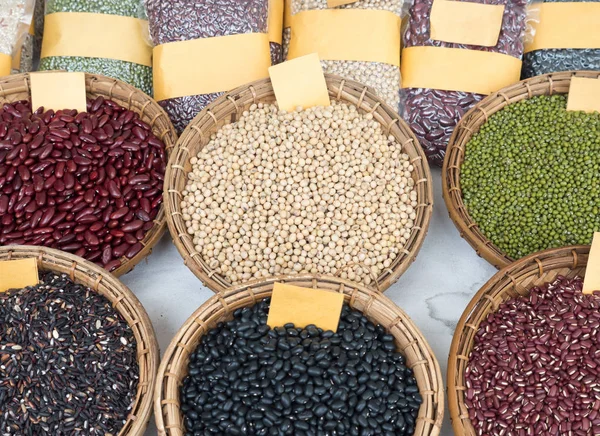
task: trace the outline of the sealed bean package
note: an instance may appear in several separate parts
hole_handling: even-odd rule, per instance
[[[399,112],[415,132],[431,163],[442,166],[446,147],[455,127],[464,114],[487,95],[511,84],[519,81],[526,36],[531,35],[530,21],[535,18],[534,11],[529,11],[527,0],[485,0],[478,2],[471,2],[436,0],[415,0],[409,10],[409,18],[403,34],[402,69],[402,86]]]
[[[334,2],[341,5],[331,9],[332,2],[327,0],[291,0],[292,18],[290,45],[287,59],[291,59],[314,52],[318,53],[325,72],[337,75],[360,82],[372,88],[383,100],[394,108],[398,108],[400,85],[400,41],[401,13],[404,0],[367,0]]]
[[[269,0],[269,17],[268,28],[270,45],[271,59],[273,65],[283,62],[283,32],[284,10],[284,0]]]
[[[23,35],[20,42],[15,49],[12,61],[12,72],[16,74],[17,73],[29,72],[33,70],[34,44],[34,27],[33,16],[27,16],[27,19],[31,18],[30,26],[28,27],[28,31]],[[35,7],[37,8],[37,3]]]
[[[535,35],[531,44],[526,44],[523,62],[522,78],[528,78],[533,76],[555,72],[577,70],[600,70],[600,0],[579,1],[575,0],[546,0],[540,6],[540,18],[535,27]]]
[[[178,132],[182,132],[192,119],[205,107],[225,92],[252,81],[268,77],[268,69],[271,64],[270,37],[268,33],[269,13],[269,0],[212,0],[208,1],[186,0],[147,0],[146,6],[150,25],[150,35],[154,45],[154,80],[155,98],[167,112]]]
[[[2,0],[0,3],[0,76],[9,75],[15,65],[18,69],[20,65],[21,50],[30,26],[34,10],[35,0]]]
[[[108,76],[128,83],[148,94],[152,95],[152,51],[148,38],[147,30],[148,26],[141,0],[46,0],[46,12],[40,66],[39,70],[56,70],[77,71]]]
[[[284,0],[284,9],[283,32],[283,46],[282,50],[283,60],[287,59],[288,55],[289,47],[291,39],[291,28],[292,6],[292,0]]]

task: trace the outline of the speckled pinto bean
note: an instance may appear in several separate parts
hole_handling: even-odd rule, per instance
[[[122,257],[132,258],[144,248],[141,242],[153,225],[161,204],[166,157],[164,144],[154,136],[149,125],[139,119],[139,115],[99,96],[96,100],[88,100],[88,113],[78,113],[74,110],[46,111],[41,108],[32,113],[29,101],[6,104],[0,109],[0,245],[40,245],[75,253],[112,271],[122,264]]]
[[[151,40],[157,45],[173,42],[248,33],[266,33],[268,26],[268,0],[215,0],[208,2],[200,2],[196,0],[147,0],[146,4],[150,28]],[[169,115],[177,131],[181,133],[193,118],[206,106],[219,97],[223,93],[211,93],[170,99],[159,102]],[[206,64],[210,64],[211,60],[206,58]]]
[[[600,49],[542,49],[523,54],[523,61],[522,78],[527,78],[548,73],[575,70],[600,70]],[[544,3],[551,3],[578,2],[581,0],[545,0]],[[586,3],[597,2],[600,0],[585,0]]]
[[[479,436],[524,435],[546,436],[575,435],[587,436],[600,434],[600,380],[598,373],[600,366],[600,299],[599,295],[583,295],[581,278],[570,279],[559,276],[554,282],[533,288],[528,296],[513,298],[505,302],[480,325],[465,373],[466,401],[469,417]]]
[[[452,91],[428,89],[405,88],[401,90],[400,105],[400,114],[409,123],[416,134],[431,163],[442,166],[446,147],[455,126],[466,112],[484,97],[478,94]],[[429,46],[466,49],[506,54],[520,59],[523,55],[527,18],[527,0],[484,0],[475,3],[505,5],[502,26],[497,45],[493,47],[487,47],[447,43],[430,39],[430,17],[433,0],[415,0],[409,11],[409,20],[404,32],[404,47]]]

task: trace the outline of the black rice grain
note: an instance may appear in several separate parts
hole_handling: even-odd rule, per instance
[[[266,324],[270,300],[264,300],[250,308],[238,309],[231,321],[219,325],[205,335],[190,360],[189,371],[181,390],[181,404],[187,436],[212,434],[247,435],[413,435],[418,411],[422,401],[412,370],[405,366],[405,358],[397,352],[393,337],[380,326],[376,326],[360,313],[344,305],[337,333],[322,330],[312,325],[302,329],[290,324],[271,330]]]

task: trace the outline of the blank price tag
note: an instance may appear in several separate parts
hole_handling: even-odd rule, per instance
[[[86,95],[85,74],[78,72],[41,72],[41,73],[30,73],[31,89],[32,107],[34,111],[41,107],[47,110],[51,109],[55,111],[68,109],[69,110],[75,109],[79,112],[87,112]]]
[[[571,80],[567,106],[567,111],[584,111],[589,113],[594,112],[600,112],[600,79],[573,77]]]
[[[492,47],[497,44],[502,25],[504,5],[491,5],[468,2],[441,0],[435,0],[432,7],[430,22],[430,39],[453,43]]]
[[[5,292],[10,289],[20,289],[29,286],[37,285],[39,281],[37,262],[36,258],[28,258],[24,259],[5,261],[0,261],[0,292]]]
[[[315,106],[328,106],[331,104],[324,75],[318,55],[314,53],[297,58],[269,68],[269,72],[275,95],[279,108],[286,111],[290,112],[294,111],[297,107],[307,108]]]
[[[343,294],[329,291],[306,288],[276,283],[273,290],[267,324],[272,328],[279,327],[292,322],[296,327],[301,328],[313,324],[324,330],[337,331],[344,298]]]
[[[595,232],[588,259],[588,261],[583,286],[583,294],[591,294],[595,291],[600,291],[600,232]]]
[[[348,4],[354,3],[358,0],[328,0],[327,3],[328,7],[331,8],[332,8]]]

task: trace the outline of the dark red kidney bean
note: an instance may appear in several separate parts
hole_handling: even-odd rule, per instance
[[[70,242],[66,244],[65,244],[60,247],[63,251],[73,252],[80,249],[82,246],[82,244],[78,242]]]
[[[4,195],[0,196],[0,214],[3,214],[7,212],[8,210],[9,197],[7,195]]]
[[[147,222],[151,220],[150,216],[145,210],[141,209],[138,209],[136,213],[136,217],[137,217],[142,221]]]
[[[118,186],[114,180],[109,180],[107,184],[107,187],[108,191],[113,198],[120,198],[122,194]]]
[[[122,231],[127,233],[132,232],[134,232],[143,227],[144,223],[142,220],[134,220],[123,225],[121,228]]]
[[[115,270],[121,266],[121,261],[119,260],[114,260],[104,265],[104,268],[110,272],[114,271]]]
[[[82,257],[84,256],[86,252],[86,248],[81,248],[78,250],[74,252],[76,253],[73,253],[77,256]]]
[[[112,249],[111,245],[105,245],[102,251],[102,263],[105,264],[109,263],[112,259]]]
[[[76,236],[74,233],[68,233],[56,241],[60,245],[69,243],[75,240]]]
[[[93,223],[89,228],[90,231],[96,233],[96,232],[100,232],[104,227],[104,223],[100,221],[97,221]]]
[[[126,234],[125,234],[124,238],[123,238],[126,243],[130,244],[134,244],[138,242],[138,240],[133,234],[129,233],[128,233]]]
[[[138,241],[140,241],[144,239],[145,238],[145,234],[146,230],[143,228],[136,231],[135,236]]]
[[[129,208],[126,206],[124,206],[111,214],[110,217],[111,220],[119,220],[123,217],[129,213]]]
[[[100,239],[99,241],[98,237],[88,230],[84,234],[85,239],[88,243],[89,244],[95,246],[100,244]]]
[[[119,258],[123,256],[129,249],[131,245],[126,243],[124,243],[119,245],[114,248],[112,253],[114,258]]]
[[[30,219],[31,224],[31,228],[36,228],[39,224],[44,214],[45,213],[41,210],[36,210],[38,211],[35,211]],[[47,222],[44,224],[42,225],[47,225]]]
[[[142,243],[138,242],[137,242],[129,248],[125,254],[126,257],[130,259],[137,255],[143,248],[143,247]]]

